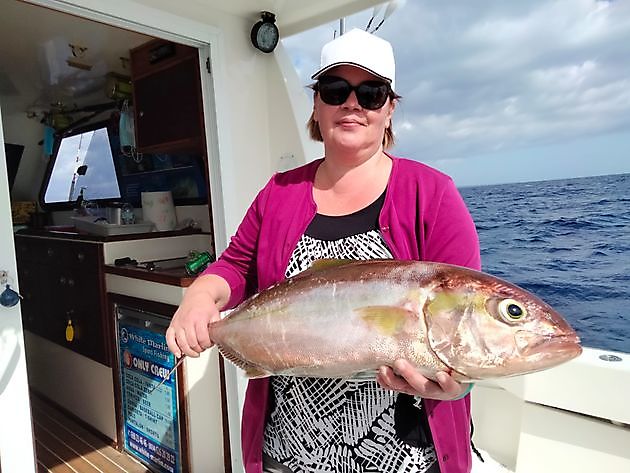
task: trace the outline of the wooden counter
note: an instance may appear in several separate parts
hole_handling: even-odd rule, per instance
[[[77,230],[71,226],[51,226],[38,229],[30,228],[20,230],[15,234],[20,235],[53,238],[60,238],[72,240],[80,240],[106,243],[122,241],[161,238],[202,233],[201,229],[191,228],[186,228],[181,230],[141,233],[133,233],[121,235],[103,236],[91,234]]]
[[[160,269],[150,270],[143,268],[130,265],[122,266],[107,264],[104,268],[105,273],[164,284],[185,288],[191,285],[195,278],[188,275],[183,268]]]

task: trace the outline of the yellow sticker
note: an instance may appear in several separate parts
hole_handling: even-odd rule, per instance
[[[66,328],[65,335],[67,343],[68,342],[72,342],[74,338],[74,329],[72,325],[72,321],[68,319],[68,324]]]

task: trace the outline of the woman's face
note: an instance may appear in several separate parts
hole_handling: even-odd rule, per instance
[[[356,93],[353,91],[342,105],[329,105],[323,102],[317,93],[314,102],[314,118],[318,123],[325,146],[327,150],[337,149],[346,152],[358,152],[365,150],[376,153],[381,146],[385,129],[390,125],[391,117],[395,107],[394,103],[388,98],[384,106],[376,110],[370,110],[362,107],[357,100]],[[332,69],[326,74],[342,78],[355,87],[364,81],[380,80],[368,72],[352,66],[341,65]]]

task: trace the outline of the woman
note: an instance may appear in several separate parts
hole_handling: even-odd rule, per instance
[[[392,157],[383,151],[394,142],[391,122],[396,103],[394,58],[390,43],[361,30],[353,30],[325,45],[322,51],[322,67],[314,76],[314,108],[308,127],[312,137],[324,142],[325,157],[296,169],[275,175],[257,196],[224,254],[191,285],[166,334],[169,347],[177,355],[195,356],[212,345],[207,329],[208,323],[219,318],[219,310],[233,307],[247,296],[307,268],[316,258],[390,258],[438,261],[480,269],[478,240],[472,220],[450,177],[414,161]],[[243,410],[243,455],[246,472],[346,471],[351,472],[388,471],[453,473],[471,471],[469,392],[445,372],[438,373],[438,382],[429,381],[404,360],[397,360],[394,367],[381,367],[376,380],[345,380],[280,377],[250,380]]]

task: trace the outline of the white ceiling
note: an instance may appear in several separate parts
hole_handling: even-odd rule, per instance
[[[27,101],[30,106],[45,108],[52,101],[81,102],[84,97],[103,91],[101,100],[105,100],[105,73],[115,72],[127,75],[131,74],[119,57],[129,58],[129,49],[148,41],[150,37],[14,0],[0,0],[0,91],[0,96],[8,100],[19,97]],[[90,71],[68,66],[67,59],[91,67]],[[78,46],[73,54],[70,44]],[[82,53],[78,48],[87,48]]]
[[[176,12],[173,8],[174,3],[178,7],[193,4],[206,10],[212,11],[217,10],[253,21],[260,17],[261,11],[268,11],[275,14],[278,26],[282,35],[286,36],[295,34],[305,30],[369,8],[387,2],[383,0],[179,0],[179,4],[171,0],[135,0],[141,3],[157,8],[162,8]]]

